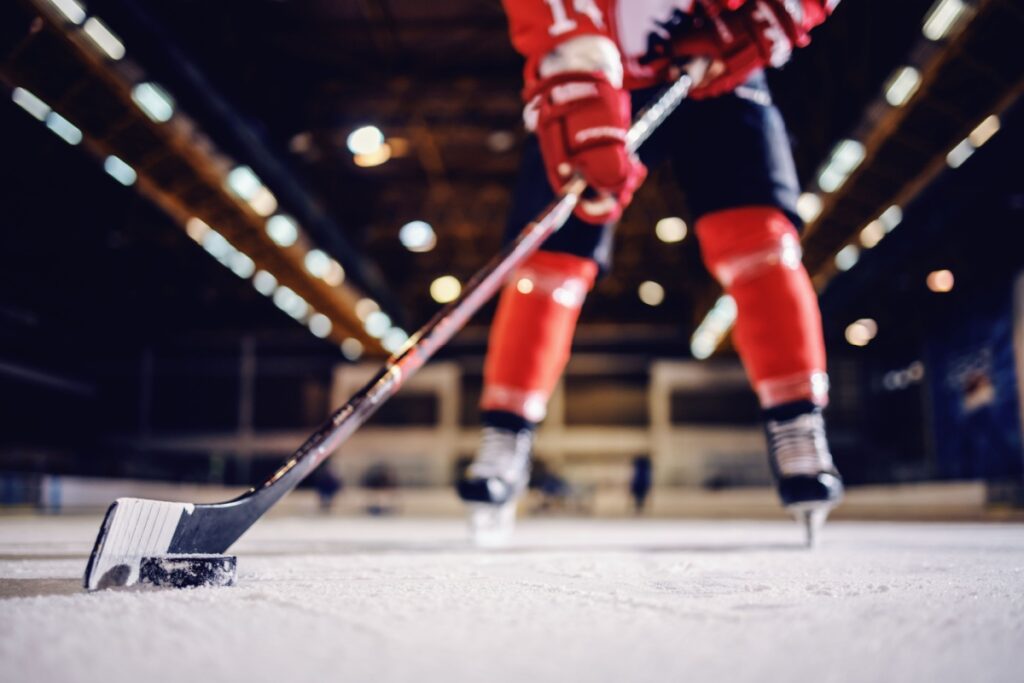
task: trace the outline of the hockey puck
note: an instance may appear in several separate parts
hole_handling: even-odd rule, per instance
[[[231,586],[235,584],[237,576],[237,560],[236,556],[214,555],[168,555],[157,557],[146,557],[141,559],[139,578],[139,584],[161,587],[185,588],[207,586]]]

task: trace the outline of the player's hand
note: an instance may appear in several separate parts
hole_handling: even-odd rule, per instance
[[[527,95],[527,123],[533,127],[538,137],[549,181],[557,193],[576,172],[582,176],[590,189],[574,210],[577,216],[588,223],[601,224],[618,219],[647,174],[646,167],[626,149],[626,134],[630,125],[631,106],[628,93],[614,86],[600,72],[563,72],[540,80]]]
[[[788,61],[794,48],[801,47],[809,42],[809,28],[812,24],[805,15],[805,6],[803,0],[702,0],[700,8],[693,18],[693,30],[675,41],[671,47],[674,58],[707,57],[712,61],[705,77],[691,92],[691,97],[698,99],[717,96],[730,92],[743,83],[756,70],[768,67],[780,67]],[[811,0],[814,5],[822,4],[815,0]]]

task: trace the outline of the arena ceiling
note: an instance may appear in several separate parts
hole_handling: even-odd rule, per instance
[[[104,336],[198,338],[257,330],[295,331],[299,326],[212,259],[180,230],[193,210],[220,216],[232,241],[250,246],[258,265],[273,263],[280,278],[333,320],[332,342],[353,335],[373,350],[353,305],[361,296],[375,297],[398,325],[411,331],[437,309],[429,285],[442,274],[465,280],[498,249],[522,135],[519,98],[521,61],[509,44],[504,16],[498,0],[450,0],[440,4],[405,0],[247,0],[152,2],[93,0],[85,8],[121,38],[129,63],[172,92],[178,109],[210,145],[202,159],[162,139],[118,136],[142,124],[112,117],[93,141],[86,123],[86,146],[100,160],[110,144],[165,174],[128,190],[115,185],[90,155],[64,145],[16,107],[3,104],[4,144],[10,152],[4,187],[19,226],[3,259],[20,292],[5,304],[9,317],[52,314],[58,324],[105,344]],[[863,160],[843,187],[824,196],[822,211],[807,228],[807,257],[822,287],[837,273],[832,257],[891,205],[908,202],[931,182],[949,151],[991,113],[1009,108],[1021,93],[1021,7],[1011,0],[969,2],[961,27],[939,40],[924,39],[921,28],[936,0],[848,0],[786,69],[771,76],[774,94],[790,125],[800,178],[809,191],[840,141],[850,137],[864,144]],[[692,234],[674,245],[656,238],[653,225],[662,217],[687,216],[686,201],[663,170],[648,182],[618,230],[615,271],[600,284],[584,310],[580,343],[684,354],[691,334],[720,293],[702,268]],[[104,108],[84,95],[133,77],[123,61],[82,58],[80,27],[54,14],[55,0],[20,0],[5,4],[0,21],[2,76],[9,89],[52,90],[51,105],[73,121]],[[281,257],[259,232],[258,216],[224,203],[223,189],[210,180],[228,159],[254,168],[289,211],[299,217],[310,241],[344,266],[351,291],[326,289]],[[360,167],[345,145],[349,132],[368,123],[382,129],[394,155],[379,167]],[[910,63],[922,74],[918,92],[907,106],[886,105],[885,90],[900,66]],[[437,246],[427,253],[412,253],[398,241],[399,227],[412,220],[428,221],[437,235]],[[662,284],[666,296],[658,307],[640,303],[637,287],[648,279]],[[29,267],[21,256],[54,248],[67,245],[45,270]],[[461,338],[465,346],[479,350],[484,328],[478,325]]]

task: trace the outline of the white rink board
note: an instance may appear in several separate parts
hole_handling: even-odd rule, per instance
[[[792,522],[526,521],[511,548],[493,553],[468,548],[458,521],[275,518],[261,521],[237,547],[240,584],[234,588],[83,594],[78,587],[86,555],[100,518],[0,518],[0,670],[5,681],[218,681],[404,681],[454,683],[466,681],[801,681],[1019,681],[1024,630],[1024,525],[841,523],[829,525],[822,547],[810,553],[799,548],[800,533]]]

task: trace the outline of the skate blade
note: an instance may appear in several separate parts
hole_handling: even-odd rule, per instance
[[[475,546],[485,548],[501,547],[507,545],[510,541],[514,530],[516,515],[517,502],[513,501],[500,505],[481,503],[471,504],[469,514],[470,540]]]
[[[805,534],[805,547],[810,548],[816,548],[820,540],[821,532],[834,504],[818,502],[810,502],[808,503],[800,503],[792,505],[787,508],[801,526]]]

